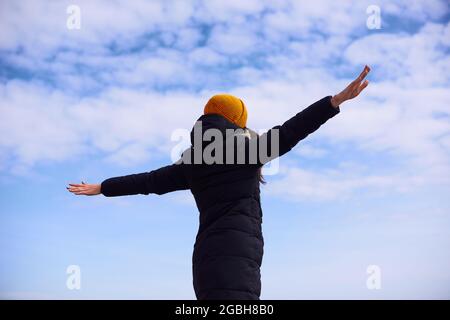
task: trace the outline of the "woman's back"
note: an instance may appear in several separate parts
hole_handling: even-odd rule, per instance
[[[193,273],[195,293],[198,299],[224,299],[229,298],[258,299],[260,292],[260,269],[263,252],[263,242],[261,226],[261,212],[259,192],[259,165],[240,164],[234,163],[240,150],[245,152],[245,148],[239,148],[239,142],[245,144],[245,140],[235,138],[238,127],[232,122],[217,114],[208,114],[200,117],[194,126],[191,133],[191,148],[185,151],[182,158],[189,159],[182,164],[184,173],[199,210],[199,227],[193,253]],[[215,139],[203,139],[208,135],[207,130],[214,130]],[[202,158],[195,158],[195,151],[201,153]],[[234,161],[227,161],[227,156],[230,152],[234,156],[229,159]],[[208,156],[215,159],[213,163],[207,159]],[[214,142],[217,148],[210,148]]]

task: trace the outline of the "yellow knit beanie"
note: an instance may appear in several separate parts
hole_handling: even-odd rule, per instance
[[[240,99],[232,95],[226,94],[218,94],[211,97],[205,106],[204,110],[204,114],[217,114],[221,115],[233,123],[242,128],[246,127],[247,117],[247,110],[244,102]]]

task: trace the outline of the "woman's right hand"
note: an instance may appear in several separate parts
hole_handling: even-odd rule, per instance
[[[101,184],[90,184],[84,183],[83,180],[81,184],[75,184],[69,183],[69,187],[66,187],[69,191],[76,195],[89,195],[87,196],[97,195],[101,194]]]

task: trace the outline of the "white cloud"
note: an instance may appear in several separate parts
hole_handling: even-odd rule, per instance
[[[283,168],[281,178],[270,182],[267,187],[267,194],[278,196],[289,201],[299,202],[312,201],[347,201],[363,194],[376,195],[389,195],[408,192],[414,190],[423,185],[423,177],[419,176],[408,176],[401,173],[394,173],[382,175],[370,173],[367,169],[364,173],[356,172],[353,164],[351,168],[345,167],[333,169],[328,169],[321,171],[314,171],[302,169],[294,167],[287,168]]]
[[[330,152],[326,148],[317,147],[311,144],[302,143],[300,148],[296,148],[294,149],[296,153],[297,153],[302,156],[308,158],[322,158]]]
[[[118,164],[122,166],[131,166],[142,163],[147,162],[151,159],[150,153],[146,150],[145,145],[143,146],[138,143],[131,143],[130,145],[126,145],[122,147],[118,150],[109,156],[108,156],[106,160],[111,162],[114,164]]]
[[[209,66],[217,66],[222,64],[226,62],[226,58],[222,55],[208,47],[200,47],[202,48],[197,48],[190,52],[189,57],[190,60],[195,64],[200,66],[204,65]]]
[[[406,19],[411,19],[421,21],[433,20],[443,18],[448,11],[448,5],[445,1],[433,0],[425,2],[420,0],[404,1],[393,1],[385,0],[380,2],[381,9],[391,15],[400,16]]]
[[[221,53],[224,53],[228,55],[239,55],[246,56],[257,50],[257,38],[251,28],[245,25],[245,21],[240,25],[229,27],[221,25],[216,26],[212,31],[209,39],[208,46]]]
[[[175,45],[174,46],[181,49],[185,50],[189,50],[194,49],[201,40],[202,40],[203,36],[201,32],[198,28],[188,27],[178,31],[176,36],[177,36]]]
[[[48,89],[34,85],[16,81],[0,87],[0,111],[2,118],[0,145],[3,151],[13,155],[13,162],[8,165],[16,166],[23,165],[32,166],[41,161],[62,161],[84,153],[93,147],[101,152],[119,152],[110,156],[108,160],[116,160],[119,164],[130,163],[138,163],[148,159],[148,149],[161,147],[161,141],[169,141],[171,131],[177,128],[189,128],[199,114],[203,99],[190,95],[173,93],[169,97],[162,94],[149,92],[143,93],[125,90],[113,89],[96,98],[79,99],[66,96],[61,92]],[[170,146],[161,149],[167,152]]]
[[[434,181],[449,169],[447,105],[450,62],[448,55],[450,23],[427,22],[416,33],[369,33],[365,27],[366,3],[339,3],[323,1],[316,3],[285,2],[277,3],[221,1],[199,3],[181,2],[116,2],[100,2],[80,2],[83,22],[80,32],[69,32],[65,27],[65,3],[3,2],[2,36],[0,41],[1,59],[10,67],[19,69],[3,80],[0,106],[3,118],[1,145],[4,169],[15,163],[16,167],[32,166],[41,161],[63,161],[93,148],[106,154],[105,159],[122,164],[149,161],[151,151],[170,153],[170,132],[177,128],[189,129],[209,96],[218,91],[229,91],[243,98],[250,110],[249,125],[255,129],[268,128],[281,123],[317,99],[338,92],[358,73],[363,64],[372,64],[371,85],[357,100],[343,105],[341,114],[313,135],[318,143],[324,138],[334,146],[350,143],[362,153],[384,152],[392,155],[405,164],[405,171],[418,170]],[[419,2],[398,4],[379,4],[388,14],[398,14],[400,9],[406,18],[418,21],[441,18],[440,2],[436,1],[419,16],[415,14],[426,5]],[[304,148],[299,147],[298,154],[308,157],[323,157],[327,153],[313,142]],[[361,184],[389,183],[389,178],[372,178]],[[15,73],[29,72],[21,81],[13,80]],[[360,182],[346,181],[349,191],[357,187]],[[319,187],[335,184],[322,178]],[[301,195],[316,190],[300,190]],[[300,171],[307,179],[309,173]]]
[[[446,52],[449,46],[448,40],[450,23],[444,24],[428,23],[423,26],[419,32],[411,35],[406,33],[400,34],[375,34],[364,37],[353,42],[344,52],[344,56],[349,63],[358,65],[366,63],[372,65],[377,71],[380,80],[383,78],[402,79],[402,84],[410,86],[417,86],[422,87],[435,85],[440,86],[449,82],[450,78],[450,60]]]

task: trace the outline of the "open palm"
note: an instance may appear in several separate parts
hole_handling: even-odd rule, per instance
[[[369,82],[368,80],[363,80],[370,71],[370,67],[366,65],[360,75],[353,81],[342,91],[336,95],[332,97],[331,103],[332,103],[334,107],[338,106],[347,100],[353,99],[357,96],[368,86]]]

